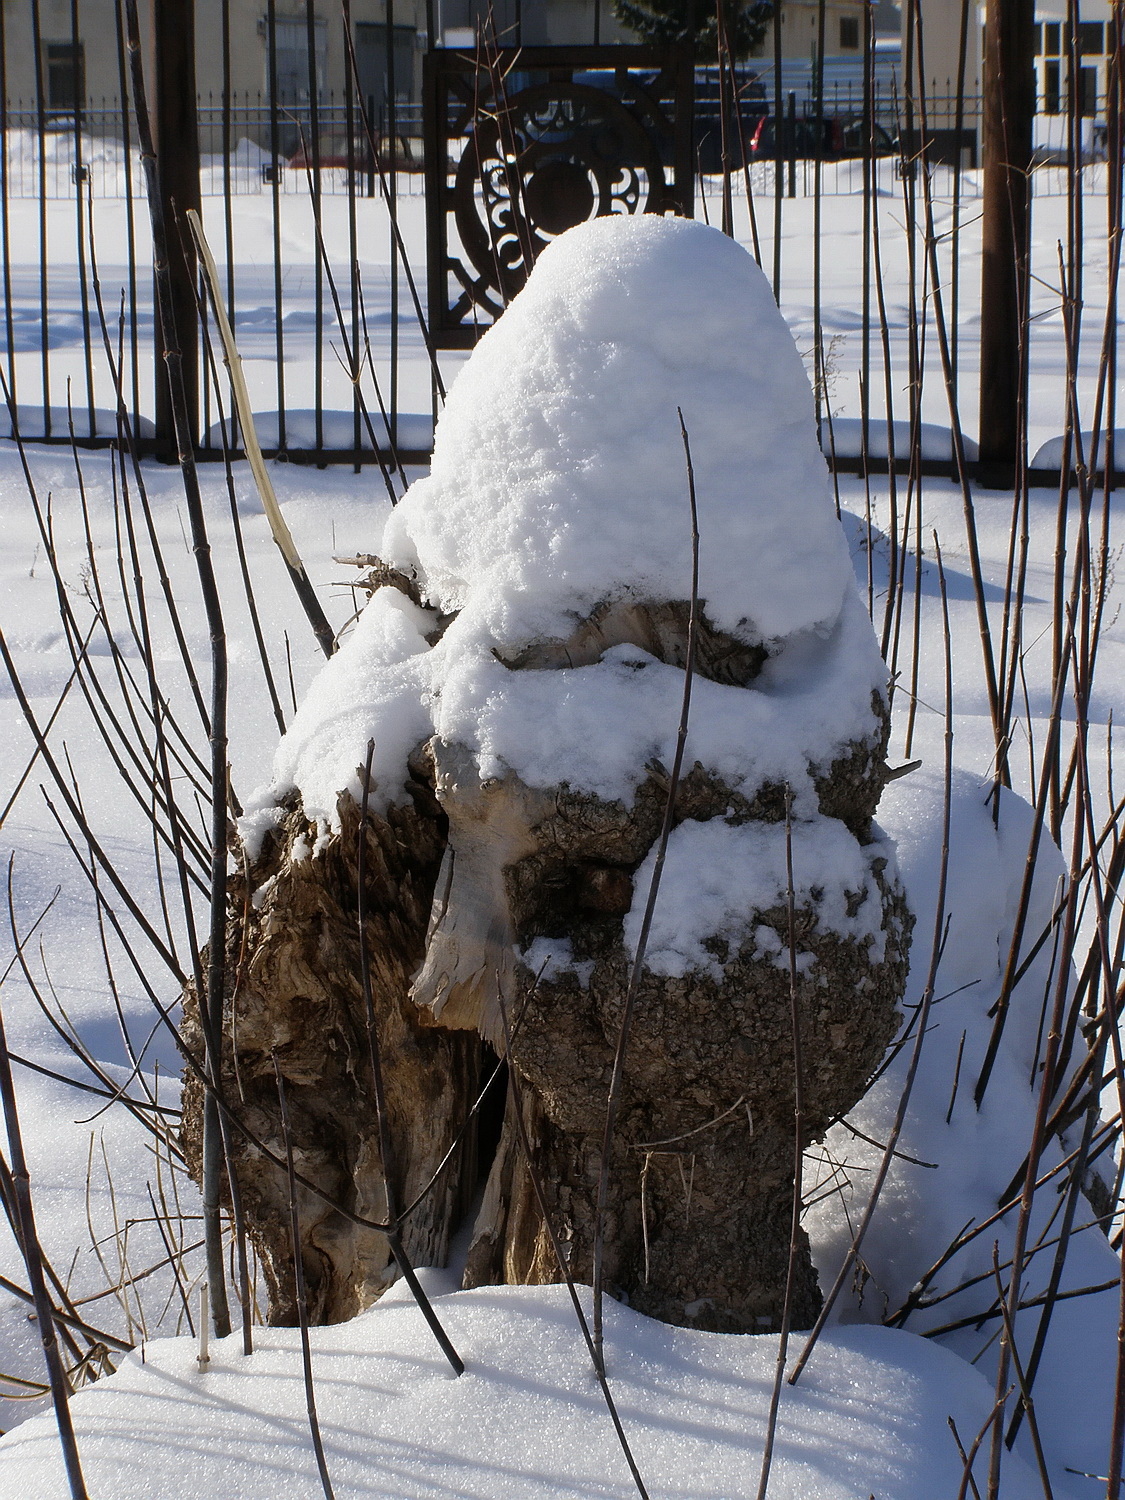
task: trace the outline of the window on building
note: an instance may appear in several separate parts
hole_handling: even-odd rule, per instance
[[[1094,117],[1097,111],[1097,69],[1093,67],[1083,67],[1078,70],[1077,108],[1080,116],[1089,118]]]
[[[267,93],[276,79],[276,98],[279,106],[308,105],[313,78],[318,99],[323,92],[326,67],[326,21],[314,21],[315,59],[311,77],[310,69],[308,24],[304,19],[276,19],[272,27],[274,56],[266,58]],[[270,28],[267,18],[260,26],[268,50],[270,43]]]
[[[1060,23],[1054,22],[1044,24],[1044,53],[1049,56],[1060,56],[1060,40],[1061,32]]]
[[[1042,33],[1043,29],[1041,25],[1036,24],[1034,28],[1034,55],[1041,56],[1043,52],[1043,37]]]
[[[1080,55],[1100,55],[1104,52],[1105,38],[1105,28],[1102,22],[1085,22],[1078,25],[1078,51]],[[1069,53],[1072,33],[1070,24],[1066,23],[1062,30],[1064,52]]]
[[[1056,115],[1061,113],[1060,73],[1060,64],[1056,61],[1047,61],[1044,67],[1044,87],[1042,112],[1049,115]]]
[[[50,111],[72,112],[85,100],[85,78],[84,47],[81,42],[64,41],[43,43],[45,106]]]
[[[857,16],[841,16],[839,22],[839,42],[841,50],[857,50],[859,46],[859,21]]]
[[[394,26],[393,53],[388,58],[387,27],[380,23],[356,23],[356,61],[361,93],[365,103],[372,103],[377,117],[388,100],[390,75],[392,66],[395,103],[410,103],[415,97],[415,72],[416,28],[405,26]]]

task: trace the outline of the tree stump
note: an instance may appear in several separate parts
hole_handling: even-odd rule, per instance
[[[857,1101],[896,1029],[912,920],[874,815],[886,775],[886,678],[830,504],[801,365],[757,268],[728,240],[693,223],[600,221],[560,238],[470,362],[439,426],[433,472],[398,507],[369,580],[371,604],[291,727],[258,820],[270,826],[232,887],[223,1091],[256,1137],[281,1150],[272,1056],[288,1082],[300,1170],[322,1190],[301,1202],[302,1252],[318,1320],[344,1319],[371,1301],[392,1276],[384,1237],[348,1218],[385,1215],[359,968],[356,850],[366,839],[366,926],[400,1203],[423,1196],[403,1227],[414,1260],[443,1264],[453,1234],[465,1225],[464,1285],[551,1281],[590,1278],[608,1086],[666,804],[674,794],[673,824],[627,1051],[604,1225],[606,1287],[661,1320],[723,1331],[769,1330],[782,1316],[794,1188],[794,1055],[804,1057],[803,1147]],[[714,402],[778,402],[778,458],[759,476],[738,444],[696,458],[703,540],[688,769],[673,790],[668,772],[688,651],[686,480],[662,392],[646,430],[662,461],[645,452],[633,504],[636,548],[614,555],[597,529],[619,523],[581,500],[598,434],[574,446],[574,411],[595,426],[620,387],[633,418],[654,358],[688,369],[683,404],[689,429],[709,430]],[[238,1144],[235,1163],[277,1321],[293,1317],[284,1177],[252,1147]],[[791,1309],[794,1326],[808,1326],[820,1305],[814,1270],[802,1239]],[[365,822],[357,771],[367,734],[378,744]],[[184,1138],[197,1158],[201,1091],[188,1079]],[[636,291],[660,279],[663,325],[653,333]],[[471,1108],[496,1058],[507,1063],[496,1097],[475,1117]],[[545,500],[566,454],[573,514]],[[770,510],[776,484],[789,485],[794,536]],[[697,284],[711,275],[722,305],[712,327]],[[761,544],[738,565],[747,508]],[[198,1010],[187,995],[187,1039],[198,1046]],[[746,360],[749,333],[763,345],[764,371]],[[731,494],[727,509],[708,512],[710,496]],[[528,473],[509,450],[525,442]]]
[[[395,1276],[385,1236],[353,1224],[337,1208],[377,1223],[386,1219],[360,963],[357,865],[361,820],[355,802],[342,798],[340,831],[313,856],[316,833],[295,805],[244,876],[232,880],[223,1058],[224,1098],[253,1136],[284,1160],[274,1056],[285,1081],[297,1171],[317,1185],[323,1198],[301,1189],[299,1201],[304,1267],[313,1322],[341,1321],[368,1306]],[[428,1184],[452,1146],[452,1160],[404,1227],[404,1247],[418,1264],[444,1264],[451,1231],[463,1215],[475,1189],[473,1131],[465,1148],[454,1145],[478,1091],[481,1049],[473,1037],[420,1026],[408,996],[409,978],[421,958],[434,885],[442,855],[444,821],[424,779],[411,782],[414,801],[366,819],[366,946],[383,1051],[391,1137],[403,1143],[393,1184],[400,1204],[409,1204]],[[242,1133],[231,1132],[231,1145],[248,1221],[266,1282],[271,1322],[297,1322],[287,1179]],[[193,1170],[200,1176],[203,1089],[190,1071],[185,1078],[183,1132]],[[192,992],[185,1007],[184,1042],[197,1057],[204,1052],[197,1005]]]

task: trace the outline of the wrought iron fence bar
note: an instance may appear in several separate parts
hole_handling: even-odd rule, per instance
[[[128,252],[127,259],[128,334],[130,355],[128,376],[132,400],[131,425],[134,436],[139,432],[141,414],[138,288],[134,196],[132,121],[129,108],[130,97],[125,29],[121,5],[115,2],[116,51],[120,104],[115,113],[120,123],[125,191],[125,215]],[[122,370],[121,375],[123,382],[126,374]]]
[[[319,80],[317,67],[316,20],[314,0],[306,0],[305,10],[308,66],[308,142],[312,158],[308,168],[311,205],[318,241],[322,222],[321,161],[321,142],[319,108]],[[319,252],[314,256],[314,305],[315,329],[314,352],[314,409],[315,447],[322,452],[324,446],[323,409],[324,365],[324,275],[322,258]]]
[[[362,448],[363,408],[359,382],[362,371],[362,348],[360,340],[360,279],[358,249],[357,189],[359,185],[358,170],[355,83],[350,62],[349,45],[351,34],[350,4],[345,0],[342,9],[343,45],[349,64],[345,69],[345,117],[347,152],[348,180],[352,187],[348,194],[349,308],[352,367],[349,372],[352,382],[352,431],[353,449],[358,452]],[[355,467],[358,473],[361,466],[357,461]]]
[[[774,170],[773,265],[772,283],[774,297],[780,306],[781,292],[782,188],[780,164],[782,107],[782,5],[774,5],[772,30],[774,61],[774,79],[773,102],[775,152],[777,156],[777,165]]]
[[[15,405],[19,399],[16,371],[14,317],[11,268],[9,140],[7,69],[7,35],[5,21],[6,8],[0,2],[0,255],[2,263],[8,387]]]
[[[873,206],[876,177],[874,150],[874,124],[876,116],[877,96],[874,72],[874,30],[871,9],[864,6],[863,27],[864,59],[862,109],[863,133],[863,209],[861,295],[860,419],[861,425],[861,452],[866,455],[870,448],[871,323]]]
[[[284,451],[274,445],[261,447],[264,459],[282,459],[297,466],[320,467],[327,463],[349,465],[360,468],[378,463],[374,451],[367,446],[324,448],[288,446]],[[828,461],[832,471],[841,474],[880,476],[888,474],[891,466],[885,456],[836,454]],[[956,480],[955,464],[942,458],[915,458],[912,464],[908,454],[896,458],[894,464],[895,475],[907,476],[912,472],[917,476]],[[1040,467],[1026,470],[1028,488],[1058,491],[1061,475],[1059,468]],[[196,462],[221,464],[245,456],[238,446],[225,452],[221,447],[206,445],[195,450]],[[104,451],[118,446],[117,436],[76,434],[72,445],[84,451]],[[401,449],[398,455],[404,467],[427,467],[433,451],[427,446]],[[72,447],[71,435],[56,433],[49,438],[36,436],[31,440],[49,447]],[[157,451],[155,439],[142,437],[135,442],[140,457],[153,457]],[[1110,489],[1125,488],[1125,470],[1115,467],[1110,472]],[[976,483],[982,467],[974,461],[965,465],[968,478]],[[1099,469],[1097,486],[1104,489],[1104,473]],[[390,449],[379,448],[385,460],[391,459]]]
[[[814,394],[818,434],[823,431],[824,399],[826,392],[822,311],[822,217],[823,197],[822,162],[818,154],[814,165],[813,274],[813,318]],[[815,140],[823,140],[824,104],[824,56],[826,32],[826,0],[818,0],[816,24],[817,28],[816,53],[813,82],[814,86],[814,104]]]
[[[391,449],[397,453],[399,396],[399,256],[398,236],[395,231],[398,208],[398,175],[396,163],[398,144],[395,57],[394,0],[385,0],[386,88],[386,138],[390,146],[386,175],[388,199],[391,261],[390,288],[391,299],[389,412]],[[520,24],[517,20],[517,46],[519,42]]]
[[[93,355],[93,331],[91,321],[87,264],[85,208],[87,197],[87,178],[89,170],[84,161],[83,140],[84,81],[80,49],[79,0],[70,0],[71,77],[73,94],[73,122],[74,162],[72,173],[75,183],[75,228],[86,388],[86,404],[89,428],[92,432],[96,427]]]
[[[284,367],[285,347],[283,321],[283,288],[280,219],[280,124],[278,102],[277,21],[275,0],[267,0],[268,108],[269,115],[270,176],[273,216],[273,241],[275,374],[276,378],[278,447],[285,450],[286,422],[285,375]]]
[[[232,70],[230,23],[230,0],[222,0],[221,11],[222,86],[220,109],[221,120],[220,124],[223,162],[222,181],[224,246],[226,258],[226,284],[227,306],[232,316],[236,305],[235,264],[233,229],[232,197],[233,193],[232,170],[233,155]]]
[[[46,121],[44,101],[44,57],[38,4],[32,4],[32,24],[36,94],[36,125],[39,153],[39,223],[40,351],[41,396],[45,435],[50,437],[52,431],[50,373],[50,349],[48,271],[49,264],[46,177]]]

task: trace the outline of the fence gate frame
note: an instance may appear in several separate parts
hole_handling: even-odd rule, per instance
[[[423,95],[429,333],[435,348],[470,349],[526,278],[536,255],[557,232],[602,213],[648,211],[693,217],[694,165],[693,149],[694,63],[688,46],[616,45],[434,49],[424,58]],[[521,73],[546,74],[546,81],[507,92],[507,81]],[[574,76],[591,73],[612,75],[612,89]],[[451,242],[458,229],[463,255]]]

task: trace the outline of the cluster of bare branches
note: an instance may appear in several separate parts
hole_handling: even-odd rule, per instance
[[[918,154],[900,163],[901,217],[909,248],[908,450],[896,453],[892,366],[873,133],[864,160],[864,434],[877,423],[869,408],[878,380],[886,393],[886,513],[880,526],[878,465],[864,452],[869,606],[894,683],[904,759],[914,751],[922,656],[941,648],[944,665],[945,783],[943,863],[933,933],[915,968],[927,972],[921,998],[896,1046],[911,1053],[900,1106],[838,1279],[788,1379],[797,1380],[841,1291],[862,1264],[864,1239],[897,1147],[938,986],[943,947],[955,709],[949,616],[939,538],[929,530],[921,419],[927,339],[936,339],[953,436],[953,479],[958,483],[994,748],[994,817],[1001,817],[1000,787],[1022,785],[1034,810],[1025,875],[985,1057],[975,1077],[950,1079],[980,1106],[988,1095],[1017,987],[1043,953],[1051,958],[1033,1077],[1037,1106],[1025,1157],[990,1218],[965,1226],[885,1320],[897,1328],[955,1295],[938,1289],[940,1273],[1006,1215],[1016,1224],[1012,1254],[976,1280],[980,1301],[947,1321],[925,1329],[934,1336],[965,1326],[996,1329],[996,1403],[986,1425],[963,1444],[963,1494],[999,1496],[1002,1452],[1026,1422],[1047,1500],[1052,1492],[1035,1420],[1034,1386],[1049,1328],[1074,1292],[1061,1291],[1068,1246],[1092,1209],[1122,1255],[1120,1144],[1125,1088],[1121,1023],[1125,997],[1125,797],[1114,784],[1112,725],[1104,747],[1092,743],[1091,713],[1099,655],[1114,613],[1112,508],[1117,390],[1118,283],[1122,229],[1122,13],[1113,20],[1107,185],[1108,282],[1093,410],[1082,409],[1077,370],[1086,339],[1082,281],[1089,194],[1072,96],[1067,242],[1059,247],[1057,297],[1065,325],[1064,451],[1057,498],[1047,715],[1035,712],[1027,663],[1043,644],[1026,639],[1031,505],[1026,406],[1010,506],[1010,544],[1002,586],[989,589],[976,532],[977,497],[962,436],[956,346],[963,210],[959,167],[952,172],[952,231],[938,233],[934,209],[938,169],[926,158],[926,95],[906,94],[903,117],[920,117]],[[77,1299],[39,1244],[12,1069],[40,1066],[9,1051],[0,1020],[0,1086],[8,1143],[0,1158],[0,1202],[26,1262],[28,1285],[0,1284],[34,1308],[46,1354],[47,1380],[1,1377],[11,1393],[54,1397],[73,1495],[85,1494],[67,1395],[113,1366],[114,1355],[161,1327],[196,1329],[195,1288],[206,1281],[213,1332],[231,1331],[230,1281],[234,1280],[246,1353],[252,1352],[256,1281],[229,1153],[230,1132],[247,1130],[224,1097],[220,1077],[232,819],[239,810],[228,767],[224,601],[210,560],[213,545],[236,549],[266,693],[279,731],[286,717],[240,529],[232,460],[226,459],[231,528],[219,544],[208,533],[173,347],[166,351],[180,432],[184,492],[212,656],[205,667],[195,658],[133,439],[124,389],[122,333],[103,307],[92,234],[88,249],[105,362],[119,396],[119,437],[110,459],[115,519],[113,576],[107,575],[77,444],[72,451],[86,549],[80,595],[61,562],[51,499],[38,491],[33,462],[20,444],[26,493],[54,585],[70,673],[50,712],[38,711],[2,632],[0,653],[34,747],[1,815],[38,787],[90,893],[105,991],[118,1017],[128,1069],[106,1067],[82,1040],[53,987],[48,953],[17,917],[18,866],[8,864],[10,956],[0,986],[16,973],[76,1062],[64,1080],[101,1109],[127,1111],[149,1135],[155,1169],[148,1193],[159,1252],[137,1263],[135,1223],[120,1224],[108,1245],[90,1228],[106,1289]],[[180,1040],[168,996],[190,984],[204,1003],[205,1049],[184,1059],[207,1092],[202,1223],[179,1202],[185,1170],[173,1090],[161,1091],[124,1016],[122,986],[146,996],[157,1029]],[[150,841],[155,907],[142,903],[89,808],[60,729],[77,707],[96,731],[107,764]],[[394,432],[396,392],[385,402],[367,329],[345,319],[323,233],[315,167],[308,167],[320,272],[329,286],[346,367],[356,392],[369,379],[379,416],[360,399],[362,422],[378,455]],[[575,1310],[638,1494],[647,1493],[610,1390],[602,1352],[602,1289],[597,1278],[591,1324],[571,1282]],[[756,256],[763,257],[749,164],[723,143],[722,227],[733,234],[738,174]],[[1052,842],[1064,850],[1068,873],[1047,926],[1036,931],[1030,918],[1037,861]],[[357,105],[388,206],[396,267],[402,268],[421,328],[426,323],[395,213],[393,166],[383,169],[376,133]],[[141,161],[154,171],[134,6],[126,4]],[[296,1265],[300,1268],[297,1188],[323,1196],[297,1169],[288,1135],[281,1153],[253,1143],[289,1182]],[[317,1419],[304,1297],[298,1282],[310,1424],[324,1492],[332,1496],[327,1454]],[[296,554],[285,558],[323,650],[332,651],[334,637]],[[1122,1492],[1125,1363],[1119,1374],[1106,1500]],[[941,586],[940,640],[929,640],[921,584],[927,554],[937,559]],[[758,1495],[765,1497],[787,1358],[783,1335]],[[222,411],[226,362],[236,377],[237,354],[227,337],[219,351],[206,346],[214,400]],[[453,1369],[461,1362],[402,1254],[399,1263]],[[627,1006],[606,1113],[606,1163],[620,1076],[632,1022]],[[817,389],[823,391],[830,354],[822,334],[818,248],[814,356]],[[406,480],[392,442],[378,465],[391,504]],[[1027,1299],[1024,1272],[1037,1256],[1051,1264],[1046,1292]],[[167,236],[188,230],[164,223],[152,188],[157,267],[167,265]],[[774,282],[780,284],[782,169],[775,171]],[[1032,1238],[1033,1208],[1046,1192],[1058,1203],[1047,1232]],[[403,1215],[388,1192],[387,1223],[350,1218],[395,1240]],[[126,1336],[99,1326],[98,1301],[117,1299]],[[1016,1345],[1016,1313],[1039,1308],[1032,1345]],[[739,93],[719,24],[723,90]],[[1026,372],[1032,314],[1025,281],[1022,361]],[[221,287],[210,276],[210,312],[222,329]],[[379,1079],[378,1027],[370,1014],[371,1072]],[[1063,1160],[1045,1168],[1047,1144],[1066,1136]],[[435,350],[426,339],[436,388],[443,395]],[[686,675],[681,744],[690,704],[690,669]],[[879,549],[886,558],[887,586],[876,580]],[[503,1017],[508,1039],[521,1017]],[[159,1308],[144,1294],[159,1285]]]

